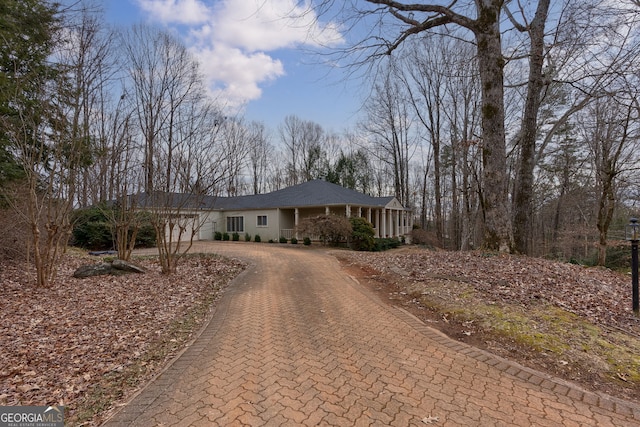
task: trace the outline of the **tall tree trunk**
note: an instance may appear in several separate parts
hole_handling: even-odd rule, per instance
[[[502,56],[499,22],[502,2],[487,0],[478,0],[479,14],[475,30],[477,42],[479,68],[482,90],[482,123],[483,145],[482,149],[483,167],[483,202],[485,227],[484,234],[484,246],[488,249],[509,252],[513,245],[511,222],[507,202],[507,178],[504,115],[504,60]]]
[[[529,79],[524,113],[520,137],[520,149],[519,170],[517,174],[515,189],[513,226],[515,250],[520,253],[529,253],[529,244],[531,233],[531,223],[533,188],[533,179],[535,162],[538,110],[539,112],[541,93],[544,86],[543,72],[544,58],[544,32],[550,0],[540,0],[537,7],[536,14],[529,27],[530,43]]]

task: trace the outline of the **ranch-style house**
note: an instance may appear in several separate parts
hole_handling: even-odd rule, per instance
[[[259,235],[263,241],[284,237],[288,239],[295,237],[299,239],[307,236],[296,236],[296,227],[301,219],[328,214],[362,217],[366,219],[373,225],[376,237],[399,237],[409,234],[413,226],[411,211],[403,206],[394,196],[382,197],[374,197],[321,180],[314,180],[264,194],[230,197],[214,197],[210,196],[196,197],[192,195],[174,193],[167,197],[154,199],[168,201],[182,220],[188,220],[195,233],[194,240],[213,240],[216,232]],[[138,206],[150,208],[152,198],[139,193]],[[191,232],[182,233],[181,240],[190,239]]]

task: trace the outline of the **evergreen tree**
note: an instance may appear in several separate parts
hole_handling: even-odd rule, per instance
[[[14,135],[26,132],[21,125],[24,116],[37,117],[39,110],[44,108],[34,95],[53,74],[53,69],[47,60],[52,51],[54,41],[53,36],[57,22],[58,4],[40,0],[0,0],[0,189],[4,188],[8,182],[18,179],[22,176],[22,170],[16,162],[11,148],[9,135]],[[30,138],[27,133],[23,138]]]

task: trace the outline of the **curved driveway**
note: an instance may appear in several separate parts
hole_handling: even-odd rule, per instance
[[[441,426],[640,426],[640,408],[630,403],[590,393],[445,337],[402,310],[387,306],[342,271],[334,258],[324,250],[290,246],[228,242],[198,243],[197,249],[247,259],[252,265],[235,280],[220,302],[212,319],[198,339],[162,374],[151,383],[105,425],[114,426],[422,426],[431,424]]]

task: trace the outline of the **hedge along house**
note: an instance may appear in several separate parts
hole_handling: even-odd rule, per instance
[[[413,226],[411,211],[403,206],[394,196],[382,197],[374,197],[321,180],[314,180],[269,193],[234,197],[217,197],[205,196],[198,198],[192,195],[173,194],[169,199],[176,209],[175,218],[194,231],[194,240],[212,240],[216,232],[246,234],[253,236],[258,235],[264,240],[295,237],[299,239],[307,236],[296,236],[296,227],[302,219],[316,216],[333,214],[348,217],[363,217],[373,225],[376,237],[400,237],[409,234]],[[185,232],[180,240],[189,240],[192,232]],[[143,208],[150,205],[139,200],[137,205]]]

